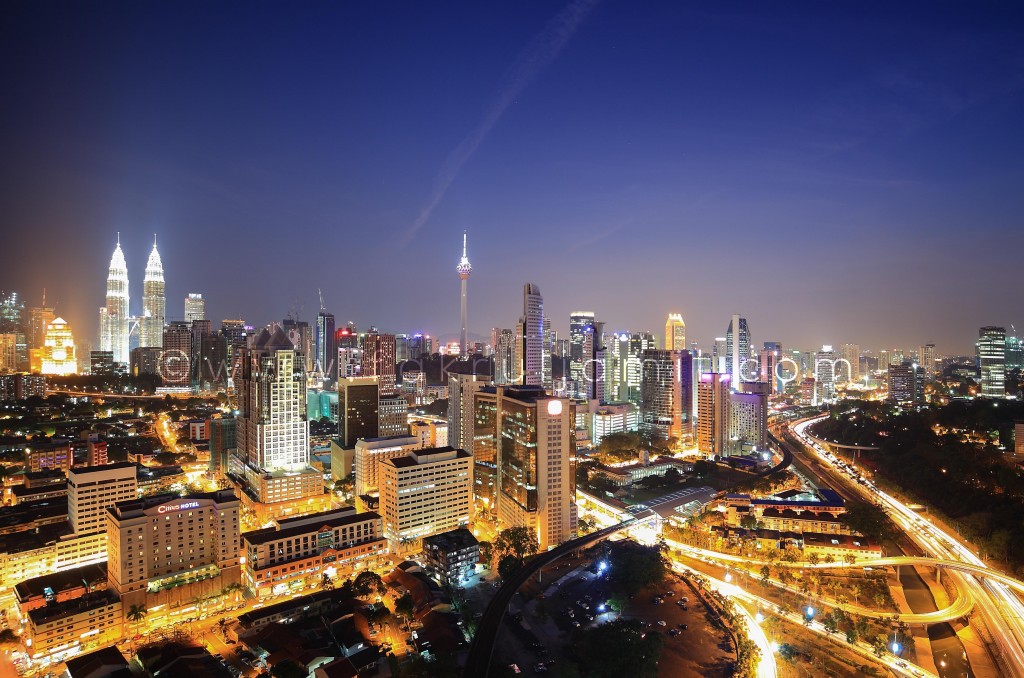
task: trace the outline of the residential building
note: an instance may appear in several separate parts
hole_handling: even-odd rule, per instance
[[[487,384],[486,378],[475,374],[462,374],[454,372],[448,372],[448,442],[457,449],[472,450],[474,434],[473,429],[473,417],[475,394]]]
[[[729,393],[729,454],[743,454],[751,451],[767,449],[768,398],[771,387],[768,382],[745,382],[740,385],[741,390]]]
[[[697,390],[698,407],[697,426],[697,449],[704,454],[720,456],[728,452],[729,413],[729,389],[732,375],[713,372],[701,375]]]
[[[860,358],[861,350],[859,345],[855,344],[843,344],[840,348],[840,352],[841,362],[837,365],[837,369],[835,377],[838,382],[857,382],[860,378]]]
[[[426,537],[422,541],[423,554],[427,570],[443,585],[458,586],[472,575],[480,558],[479,543],[470,530],[463,528],[456,529]]]
[[[641,428],[650,434],[666,440],[673,438],[680,440],[692,434],[692,356],[688,350],[674,351],[654,349],[643,352],[640,414]]]

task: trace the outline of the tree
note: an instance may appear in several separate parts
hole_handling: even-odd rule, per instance
[[[762,586],[766,586],[769,582],[770,578],[770,569],[768,565],[763,565],[760,570],[760,579]]]
[[[859,603],[859,596],[863,593],[861,588],[858,584],[854,584],[849,589],[850,593],[854,598],[858,605]]]
[[[816,566],[819,562],[819,557],[817,553],[811,553],[807,558],[808,562],[812,565]]]
[[[488,541],[479,541],[480,560],[488,569],[491,565],[494,552],[494,545]]]
[[[325,572],[322,575],[320,582],[320,588],[323,590],[333,590],[335,582],[333,578]]]
[[[891,522],[883,509],[877,505],[864,502],[847,502],[844,519],[848,527],[853,531],[864,535],[875,540],[880,541],[891,538],[894,532]]]
[[[574,654],[579,657],[582,675],[595,678],[620,678],[624,676],[639,678],[656,678],[658,671],[657,664],[665,638],[659,633],[645,631],[641,623],[635,620],[617,619],[617,620],[588,629],[576,635],[573,645]]]
[[[415,607],[413,598],[408,592],[397,599],[395,603],[395,613],[403,617],[408,621],[412,619]]]
[[[495,543],[495,547],[501,557],[512,555],[524,562],[527,557],[536,554],[539,548],[535,531],[525,527],[514,527],[503,530],[499,533]]]
[[[835,618],[832,614],[827,614],[822,619],[822,624],[827,633],[832,634],[838,632],[838,626],[837,622]]]
[[[609,554],[609,566],[608,574],[614,589],[627,595],[634,595],[645,587],[662,581],[668,570],[664,556],[657,546],[645,546],[632,541],[624,540],[613,544]]]
[[[356,575],[352,585],[354,591],[358,597],[365,597],[373,594],[382,595],[386,592],[386,587],[382,579],[376,572],[365,570]]]
[[[880,658],[887,652],[888,644],[886,635],[879,633],[871,641],[872,650],[875,656]]]
[[[7,646],[15,646],[19,644],[19,637],[14,631],[9,628],[6,628],[0,631],[0,647]]]
[[[502,557],[498,564],[498,572],[502,580],[508,580],[523,567],[524,563],[521,559],[514,555],[507,555]]]
[[[143,621],[148,614],[148,610],[144,604],[135,604],[130,606],[126,616],[128,620],[134,623],[139,623]]]
[[[277,663],[271,670],[271,675],[277,678],[307,678],[308,672],[305,667],[293,660],[287,659]]]

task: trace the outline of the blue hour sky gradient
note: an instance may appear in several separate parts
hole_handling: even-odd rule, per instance
[[[934,340],[942,353],[970,351],[979,325],[1024,323],[1021,262],[1024,247],[1024,10],[1019,3],[667,3],[582,0],[574,3],[526,0],[512,3],[16,3],[5,5],[2,33],[4,103],[0,108],[0,289],[16,289],[37,304],[42,287],[85,342],[92,338],[117,230],[129,264],[133,312],[141,311],[141,275],[156,232],[168,282],[168,318],[180,318],[186,292],[203,292],[211,319],[241,317],[258,326],[296,309],[313,321],[319,287],[339,321],[452,336],[458,331],[457,264],[462,231],[470,231],[470,331],[484,337],[492,326],[511,327],[520,313],[522,283],[538,283],[556,328],[565,331],[571,310],[594,310],[611,328],[660,331],[668,311],[683,312],[689,336],[707,346],[737,311],[749,319],[755,341],[778,340],[794,348],[853,341],[869,348],[913,347]]]

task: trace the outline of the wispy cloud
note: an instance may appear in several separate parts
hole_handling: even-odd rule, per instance
[[[631,218],[623,221],[612,224],[602,230],[593,232],[587,237],[576,240],[569,246],[568,251],[572,253],[601,241],[613,235],[627,226],[632,224],[635,220]]]
[[[431,191],[427,200],[413,224],[401,237],[402,244],[408,243],[429,219],[464,165],[475,153],[495,125],[510,105],[537,76],[555,59],[599,0],[575,0],[550,21],[539,34],[521,53],[506,75],[498,94],[488,107],[479,123],[447,157],[434,179]]]

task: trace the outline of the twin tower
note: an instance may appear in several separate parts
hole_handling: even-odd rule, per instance
[[[106,305],[100,308],[99,337],[100,351],[111,351],[115,363],[128,364],[130,359],[130,336],[135,322],[139,324],[139,347],[161,347],[166,316],[166,305],[165,286],[162,264],[154,235],[154,244],[146,265],[143,286],[143,314],[137,318],[131,316],[129,304],[129,281],[126,261],[120,245],[118,233],[117,243],[109,265],[106,289]]]

